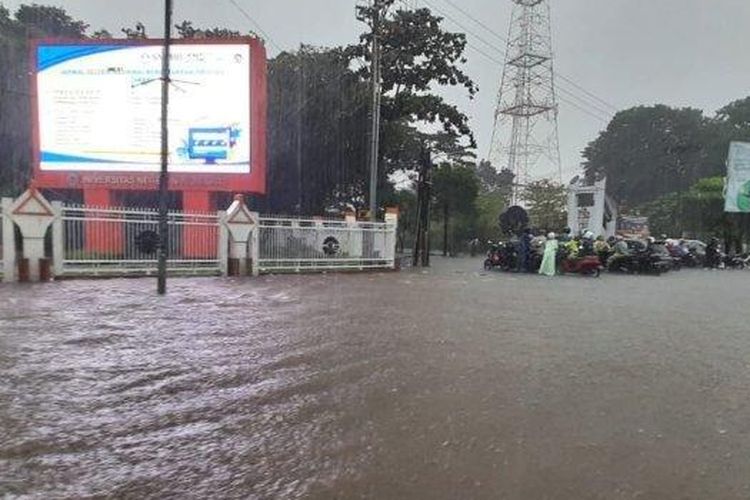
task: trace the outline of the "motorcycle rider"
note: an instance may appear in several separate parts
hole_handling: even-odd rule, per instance
[[[564,245],[566,252],[567,258],[574,259],[578,257],[580,248],[580,236],[575,236],[566,243]]]
[[[519,253],[518,272],[528,272],[529,270],[530,258],[533,236],[530,228],[525,228],[521,236],[519,243]]]
[[[577,256],[582,257],[591,256],[595,254],[594,245],[594,234],[590,231],[585,231],[582,238],[579,252]]]
[[[616,269],[619,262],[628,258],[630,254],[630,250],[625,240],[621,235],[616,235],[616,242],[613,249],[614,251],[608,262],[609,269]]]
[[[706,247],[705,252],[705,261],[704,266],[707,268],[718,268],[720,264],[720,260],[719,239],[713,236]]]
[[[605,239],[603,235],[599,235],[594,243],[594,251],[603,263],[606,261],[611,251],[610,245]]]

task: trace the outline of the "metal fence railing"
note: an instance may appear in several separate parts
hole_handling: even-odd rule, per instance
[[[258,264],[260,272],[289,271],[317,271],[331,269],[389,269],[395,266],[395,257],[396,225],[387,223],[353,222],[338,220],[291,218],[275,216],[261,216],[259,221],[258,250]]]
[[[62,218],[64,255],[62,268],[64,275],[86,274],[90,275],[140,273],[155,273],[157,268],[158,232],[158,211],[120,208],[101,208],[68,205],[63,207]],[[220,261],[218,253],[219,221],[218,214],[170,212],[168,218],[168,270],[172,272],[205,273],[219,273]]]

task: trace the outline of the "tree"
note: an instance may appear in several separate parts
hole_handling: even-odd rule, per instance
[[[480,190],[482,194],[493,193],[498,193],[503,194],[510,198],[512,193],[515,176],[512,171],[505,169],[498,171],[488,160],[482,160],[473,167],[480,184]]]
[[[145,26],[142,22],[138,21],[133,28],[126,27],[121,29],[121,32],[129,39],[144,39],[148,38]]]
[[[472,98],[477,91],[476,85],[459,67],[466,61],[463,55],[466,45],[465,34],[447,32],[442,27],[442,18],[433,15],[429,9],[395,10],[396,0],[379,0],[370,5],[357,7],[357,18],[370,28],[361,36],[358,44],[347,47],[346,52],[351,59],[370,61],[371,55],[372,32],[377,17],[382,57],[381,145],[379,162],[380,184],[398,169],[414,169],[418,161],[416,152],[422,150],[424,135],[418,132],[417,124],[440,124],[445,139],[429,144],[435,154],[441,146],[453,147],[464,137],[468,142],[468,146],[474,146],[474,139],[468,124],[468,117],[441,97],[430,92],[436,87],[462,87]],[[368,83],[371,78],[369,67],[363,66],[357,74]]]
[[[84,36],[89,26],[88,24],[82,21],[73,19],[65,10],[59,7],[45,6],[36,4],[26,5],[24,4],[19,7],[15,14],[16,21],[27,31],[27,35],[31,37],[55,37],[80,38]]]
[[[716,122],[705,117],[700,110],[689,108],[675,109],[662,105],[648,107],[636,107],[617,113],[604,132],[584,150],[584,169],[589,180],[606,175],[609,193],[618,201],[628,206],[636,206],[676,190],[686,190],[700,178],[720,174],[723,170],[724,158],[716,153],[720,149],[714,145],[721,139]]]
[[[730,214],[724,212],[724,182],[723,177],[702,178],[686,191],[670,193],[640,207],[638,211],[649,218],[649,223],[652,233],[678,237],[687,234],[694,237],[706,239],[712,236],[723,238],[727,243],[734,242],[737,248],[741,247],[741,242],[746,240],[748,232],[748,221],[745,214]]]
[[[323,49],[303,46],[296,52],[283,52],[269,62],[268,87],[269,96],[268,123],[268,139],[269,161],[268,184],[269,193],[267,209],[275,212],[320,213],[327,208],[350,204],[358,208],[364,205],[364,195],[367,179],[367,85],[350,68],[350,60],[342,49]]]
[[[102,29],[95,31],[91,36],[91,38],[96,39],[110,39],[114,38],[113,36],[108,30],[104,29]]]
[[[206,29],[194,28],[192,21],[183,21],[181,24],[174,25],[179,37],[187,39],[199,39],[228,38],[239,37],[243,35],[239,31],[223,28],[213,27],[215,28]],[[255,36],[255,33],[250,33],[249,36]]]
[[[29,5],[20,5],[12,17],[7,8],[0,6],[0,65],[3,69],[0,73],[0,109],[2,113],[0,126],[0,194],[14,196],[27,187],[30,176],[32,159],[31,122],[28,56],[29,52],[28,41],[32,38],[54,37],[81,38],[85,36],[88,26],[85,22],[72,18],[64,9],[33,4]]]
[[[450,247],[455,248],[456,242],[466,238],[473,225],[472,222],[475,217],[475,204],[479,189],[479,184],[473,170],[466,166],[443,163],[434,171],[433,182],[436,210],[441,213],[443,224],[443,255],[448,256]],[[452,220],[454,228],[451,244],[449,244],[449,227]]]
[[[500,238],[501,234],[499,223],[499,217],[509,206],[508,202],[509,198],[504,194],[500,192],[480,193],[475,202],[476,218],[476,235],[481,241],[496,240]]]
[[[716,118],[718,122],[725,126],[725,132],[730,140],[732,139],[750,141],[750,97],[746,97],[735,101],[720,109],[717,113]]]
[[[543,179],[531,183],[524,188],[524,199],[527,204],[527,209],[531,223],[534,227],[548,231],[560,231],[565,227],[567,220],[567,197],[565,186],[557,183],[548,179]]]

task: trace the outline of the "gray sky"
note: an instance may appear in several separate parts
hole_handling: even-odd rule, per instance
[[[732,100],[750,95],[750,58],[746,56],[750,41],[750,2],[746,0],[566,0],[552,3],[553,31],[556,69],[567,78],[620,109],[641,104],[665,103],[669,105],[698,107],[710,114]],[[362,27],[354,19],[354,0],[234,0],[249,13],[278,46],[290,50],[302,43],[324,46],[346,44],[355,40]],[[119,34],[120,26],[133,26],[138,19],[145,23],[151,35],[159,35],[162,2],[157,0],[35,0],[39,3],[62,6],[74,16],[90,23],[93,30],[102,27]],[[502,67],[469,48],[466,70],[480,86],[480,95],[472,102],[460,97],[453,100],[470,116],[479,143],[478,156],[486,156],[492,130],[495,96],[501,76]],[[581,151],[606,125],[606,120],[595,118],[564,102],[560,102],[560,143],[566,178],[578,169]],[[229,0],[175,0],[175,20],[190,19],[197,26],[224,26],[244,31],[256,30]],[[507,34],[511,5],[511,0],[451,0],[503,36]],[[425,1],[467,27],[470,45],[502,61],[502,55],[478,39],[477,35],[503,51],[503,43],[442,0],[417,0],[418,5],[425,6]],[[579,96],[590,99],[569,83],[558,79],[558,85]],[[0,0],[13,11],[21,2],[17,0]],[[455,31],[464,31],[447,19],[446,26]],[[269,41],[268,48],[271,56],[279,51]],[[570,94],[564,93],[560,96],[571,101]],[[603,114],[588,108],[593,114]]]

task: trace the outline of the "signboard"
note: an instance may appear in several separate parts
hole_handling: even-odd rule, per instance
[[[750,213],[750,143],[738,142],[731,142],[727,162],[727,175],[725,199],[725,211],[729,212]]]
[[[117,179],[119,188],[152,186],[151,178],[160,171],[162,46],[159,40],[109,40],[105,41],[38,41],[33,49],[35,142],[35,180],[40,187],[79,187],[84,179]],[[265,192],[265,51],[257,39],[242,39],[175,43],[171,50],[171,80],[169,102],[169,170],[173,175],[172,189],[188,182],[193,188],[224,189]]]

